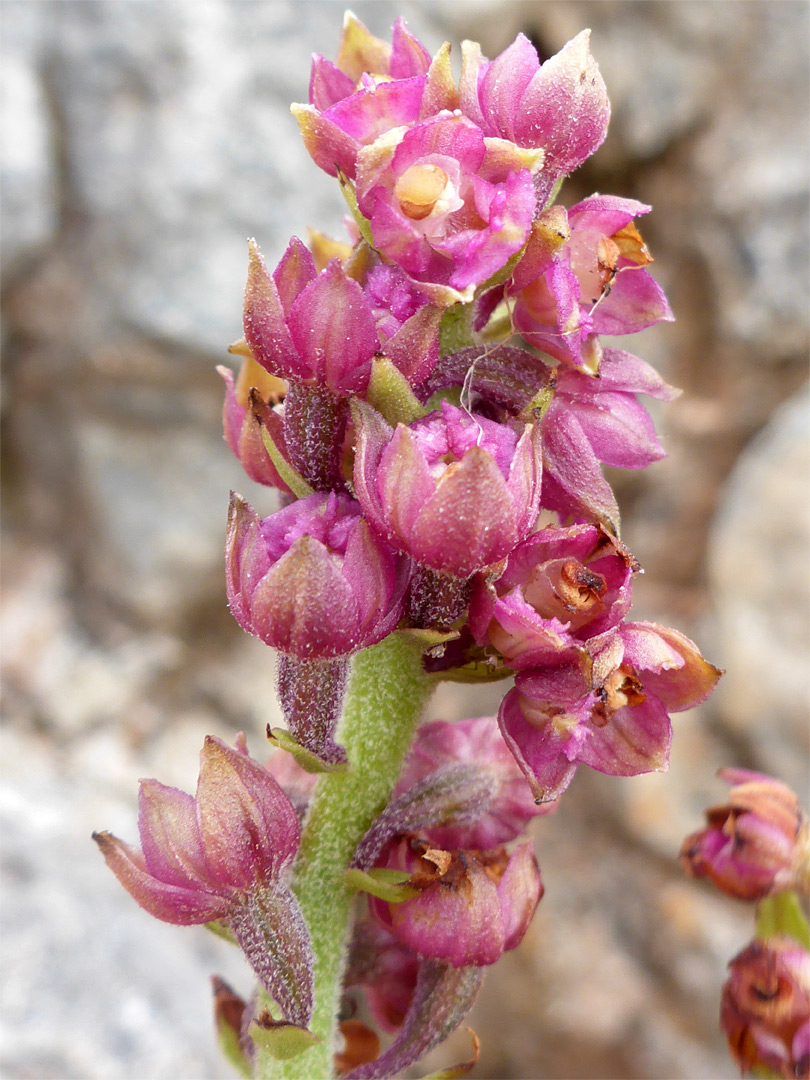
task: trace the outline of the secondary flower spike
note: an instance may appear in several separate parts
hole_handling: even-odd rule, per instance
[[[312,1014],[312,959],[309,935],[297,901],[286,883],[300,840],[300,827],[292,803],[266,769],[244,753],[208,735],[200,756],[200,771],[195,797],[154,780],[141,781],[138,822],[141,852],[106,832],[93,834],[108,865],[137,903],[156,918],[183,926],[223,920],[237,939],[259,978],[273,996],[289,1022],[306,1027]]]
[[[807,820],[800,807],[795,793],[783,783],[766,775],[741,769],[721,769],[720,776],[732,784],[727,803],[706,810],[707,827],[686,838],[681,849],[681,863],[691,876],[708,878],[722,891],[743,900],[759,900],[772,893],[788,889],[806,890],[810,884],[810,837]]]

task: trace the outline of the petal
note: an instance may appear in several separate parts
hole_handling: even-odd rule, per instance
[[[240,496],[232,492],[229,507],[226,547],[226,591],[230,610],[242,627],[250,633],[255,633],[251,612],[251,600],[256,588],[270,565],[270,558],[261,531],[261,521],[250,505]]]
[[[240,888],[252,888],[257,881],[267,881],[277,876],[295,855],[300,841],[300,825],[291,802],[268,771],[252,758],[229,747],[217,738],[207,736],[201,755],[201,764],[196,795],[200,832],[211,874],[214,878]]]
[[[704,659],[695,643],[678,631],[652,623],[638,622],[624,625],[625,656],[635,666],[643,670],[642,680],[645,688],[658,697],[671,713],[692,708],[710,696],[723,672]],[[666,651],[677,658],[680,663],[660,659]],[[655,644],[656,637],[661,644]]]
[[[615,536],[619,532],[619,510],[611,488],[604,477],[598,460],[576,417],[562,405],[553,400],[542,423],[543,443],[544,480],[541,504],[567,513],[571,511],[605,524]],[[562,497],[551,502],[547,496],[551,494],[547,480],[555,481]]]
[[[483,115],[487,123],[486,133],[515,141],[515,128],[520,116],[521,99],[540,66],[536,50],[527,37],[519,32],[514,42],[486,67],[478,87],[478,95]]]
[[[504,739],[531,786],[535,799],[543,802],[550,801],[560,796],[569,785],[576,769],[580,743],[587,733],[577,730],[578,721],[573,715],[567,728],[564,723],[555,724],[550,720],[540,726],[529,722],[521,706],[522,693],[516,688],[509,692],[502,701],[498,716],[499,726]]]
[[[635,333],[659,321],[673,321],[674,317],[662,288],[645,269],[626,268],[615,274],[609,292],[595,306],[592,313],[594,331],[599,334],[620,335]]]
[[[621,708],[612,713],[604,726],[591,725],[591,736],[580,748],[580,761],[601,772],[618,776],[631,776],[654,771],[665,771],[668,765],[671,736],[671,723],[666,709],[654,694],[648,692],[645,700],[639,705]]]
[[[168,787],[155,780],[141,780],[139,794],[139,831],[146,870],[152,875],[167,884],[199,890],[209,885],[208,869],[197,817],[196,804],[193,796],[175,788]]]
[[[428,72],[431,62],[430,55],[422,44],[408,30],[404,20],[401,16],[394,22],[392,30],[392,42],[389,71],[390,76],[395,79],[405,79],[415,76],[424,75]]]
[[[381,457],[376,482],[383,517],[387,528],[410,552],[412,532],[420,512],[436,490],[436,483],[431,475],[426,461],[413,431],[400,423]]]
[[[284,312],[285,319],[289,317],[293,303],[303,290],[317,275],[313,256],[309,249],[296,237],[292,237],[278,265],[272,274]]]
[[[352,652],[361,646],[358,605],[351,586],[325,544],[305,534],[297,540],[263,577],[252,598],[252,619],[255,633],[268,644],[291,656],[301,660],[332,658]]]
[[[283,309],[276,285],[269,273],[255,241],[251,240],[249,244],[249,266],[243,312],[245,339],[256,361],[272,373],[284,376],[297,371],[298,357],[287,327]]]
[[[310,378],[340,394],[359,393],[365,390],[369,378],[372,358],[379,344],[373,316],[359,284],[346,276],[338,259],[333,259],[325,270],[306,286],[292,305],[289,318],[289,331],[301,361],[301,368]]]
[[[336,176],[339,169],[352,180],[355,175],[355,162],[362,143],[345,131],[326,114],[322,114],[310,105],[293,104],[290,109],[299,124],[305,147],[316,164],[331,176]]]
[[[641,393],[660,400],[669,401],[679,396],[681,391],[667,384],[651,366],[642,360],[622,350],[605,347],[599,373],[600,384],[604,389],[618,392]],[[560,381],[568,380],[570,373],[566,372]],[[585,378],[572,371],[574,377]]]
[[[435,491],[421,509],[408,536],[409,550],[414,558],[438,570],[444,570],[458,577],[465,577],[505,557],[521,536],[517,534],[514,509],[509,489],[493,457],[474,445],[453,470],[445,473]]]
[[[378,412],[365,402],[355,398],[351,404],[356,440],[353,481],[356,496],[367,518],[378,532],[385,536],[391,537],[391,530],[387,521],[387,513],[383,511],[377,480],[381,458],[393,435],[392,429]]]
[[[313,54],[309,87],[309,103],[321,113],[355,91],[356,81],[340,70],[337,66],[318,54]]]
[[[109,867],[136,902],[150,914],[163,921],[179,925],[194,925],[208,922],[225,916],[233,903],[229,897],[215,894],[199,889],[185,888],[163,882],[153,877],[146,869],[142,854],[108,833],[97,833],[94,837]]]
[[[501,917],[504,929],[505,951],[511,950],[519,945],[525,934],[535,910],[544,892],[539,869],[531,841],[516,847],[511,854],[505,871],[497,887],[501,910]]]
[[[646,410],[632,394],[618,393],[599,388],[600,392],[588,400],[581,398],[572,400],[569,407],[575,417],[599,461],[607,465],[626,468],[643,468],[667,455],[658,441],[652,421]]]

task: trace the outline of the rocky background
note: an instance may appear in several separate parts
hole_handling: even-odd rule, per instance
[[[270,654],[236,626],[225,609],[221,553],[228,488],[236,487],[269,513],[268,493],[251,489],[220,437],[221,385],[213,369],[238,334],[248,235],[256,235],[271,262],[309,224],[337,233],[343,209],[337,187],[309,163],[287,104],[306,98],[310,52],[335,53],[343,5],[324,1],[6,0],[0,7],[2,55],[4,643],[3,828],[3,1077],[69,1080],[165,1080],[226,1078],[210,1029],[208,974],[217,970],[245,991],[251,980],[237,955],[199,929],[180,930],[149,920],[106,872],[88,834],[103,826],[134,840],[136,781],[142,774],[193,788],[203,734],[246,731],[255,754],[274,707]],[[751,936],[751,912],[682,877],[675,860],[681,838],[724,789],[713,773],[725,762],[777,772],[802,791],[807,781],[808,533],[807,282],[808,7],[792,0],[497,3],[379,3],[355,2],[356,13],[382,36],[400,12],[432,50],[444,39],[478,38],[492,57],[522,29],[547,56],[587,24],[615,108],[608,142],[566,187],[569,201],[596,190],[640,198],[656,208],[643,227],[678,319],[632,343],[685,393],[655,414],[671,457],[642,474],[616,476],[627,540],[648,572],[636,588],[638,615],[678,625],[729,671],[710,707],[678,717],[671,773],[622,782],[581,771],[556,816],[538,823],[537,842],[547,893],[528,939],[492,972],[471,1021],[484,1043],[475,1077],[721,1078],[735,1075],[715,1026],[725,963]],[[464,693],[448,687],[433,701],[432,714],[456,717],[496,707],[500,691]],[[461,1032],[429,1065],[468,1057],[469,1038]]]

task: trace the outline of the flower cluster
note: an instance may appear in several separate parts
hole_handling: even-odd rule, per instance
[[[810,1076],[810,928],[801,904],[810,901],[810,835],[807,818],[792,789],[770,776],[730,767],[719,774],[732,785],[727,802],[706,810],[707,828],[686,837],[681,850],[681,863],[691,876],[707,878],[726,895],[758,904],[756,938],[729,963],[730,974],[722,994],[721,1022],[732,1055],[744,1074],[779,1076],[786,1080]]]
[[[672,317],[635,221],[651,208],[629,199],[597,194],[567,209],[557,201],[563,179],[600,147],[610,118],[606,90],[584,31],[543,64],[523,34],[492,62],[466,41],[456,83],[447,43],[432,57],[398,19],[389,45],[347,14],[336,62],[314,56],[307,104],[292,106],[313,162],[338,180],[351,213],[347,243],[312,232],[309,246],[294,237],[273,270],[250,241],[238,376],[225,367],[224,437],[250,478],[276,490],[281,508],[263,517],[238,495],[231,496],[226,555],[229,610],[244,629],[279,651],[278,691],[287,726],[268,733],[291,759],[268,770],[215,740],[206,744],[197,799],[146,781],[140,823],[143,856],[106,835],[99,838],[110,865],[138,902],[160,918],[178,922],[220,921],[243,947],[283,1018],[238,1006],[220,985],[218,1017],[241,1015],[240,1032],[223,1020],[244,1072],[266,1052],[282,1060],[321,1042],[337,1051],[334,1031],[320,1031],[312,980],[318,965],[304,916],[321,917],[324,907],[306,906],[318,830],[338,827],[319,804],[372,766],[357,757],[341,729],[352,657],[396,634],[419,652],[421,686],[444,679],[515,679],[496,717],[422,724],[410,752],[390,717],[366,746],[389,738],[403,749],[381,800],[375,776],[350,790],[369,805],[357,819],[353,856],[336,867],[335,893],[365,892],[368,911],[356,923],[343,992],[362,987],[377,1023],[398,1034],[383,1055],[352,1019],[338,1061],[350,1077],[384,1077],[403,1070],[460,1022],[487,966],[521,941],[544,890],[527,828],[531,818],[553,810],[580,764],[620,777],[667,768],[672,714],[705,700],[720,674],[682,633],[628,617],[637,561],[620,539],[618,506],[601,466],[644,468],[664,455],[638,394],[670,399],[675,392],[642,360],[602,341]],[[294,862],[306,805],[311,834]],[[380,716],[389,691],[381,674],[378,692]]]

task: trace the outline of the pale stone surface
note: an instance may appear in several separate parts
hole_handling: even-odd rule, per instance
[[[3,745],[4,917],[3,1076],[115,1080],[226,1077],[211,1038],[207,977],[219,970],[245,990],[251,981],[238,957],[200,930],[181,930],[149,921],[106,873],[88,835],[96,827],[135,840],[135,792],[139,775],[193,789],[202,735],[245,732],[260,756],[263,725],[276,720],[271,661],[265,648],[241,633],[226,613],[221,574],[227,488],[237,488],[267,514],[274,498],[246,481],[220,438],[221,384],[211,369],[239,333],[246,236],[256,235],[271,262],[308,223],[339,233],[344,209],[335,185],[310,164],[287,106],[306,97],[310,51],[334,55],[342,7],[326,0],[255,3],[8,0],[0,6],[3,34],[4,540],[3,659],[6,732]],[[444,38],[479,37],[492,57],[522,29],[551,53],[587,24],[615,106],[609,141],[571,184],[570,202],[592,190],[635,196],[656,207],[643,227],[679,322],[643,333],[631,346],[686,392],[677,403],[653,410],[672,458],[641,475],[616,475],[627,540],[648,571],[637,587],[637,615],[677,624],[730,672],[717,704],[677,718],[671,773],[625,782],[580,774],[556,817],[539,823],[536,837],[547,893],[528,941],[492,973],[471,1022],[485,1039],[478,1077],[732,1077],[715,1019],[724,966],[752,932],[749,911],[683,879],[675,861],[680,840],[724,790],[713,772],[725,763],[779,769],[800,785],[805,752],[806,625],[800,525],[808,501],[799,441],[807,422],[799,403],[779,408],[807,377],[807,8],[801,2],[544,3],[354,4],[357,14],[382,35],[400,12],[432,49]],[[498,707],[499,688],[438,694],[433,715],[467,716]],[[463,1034],[415,1076],[469,1055],[469,1038]]]

